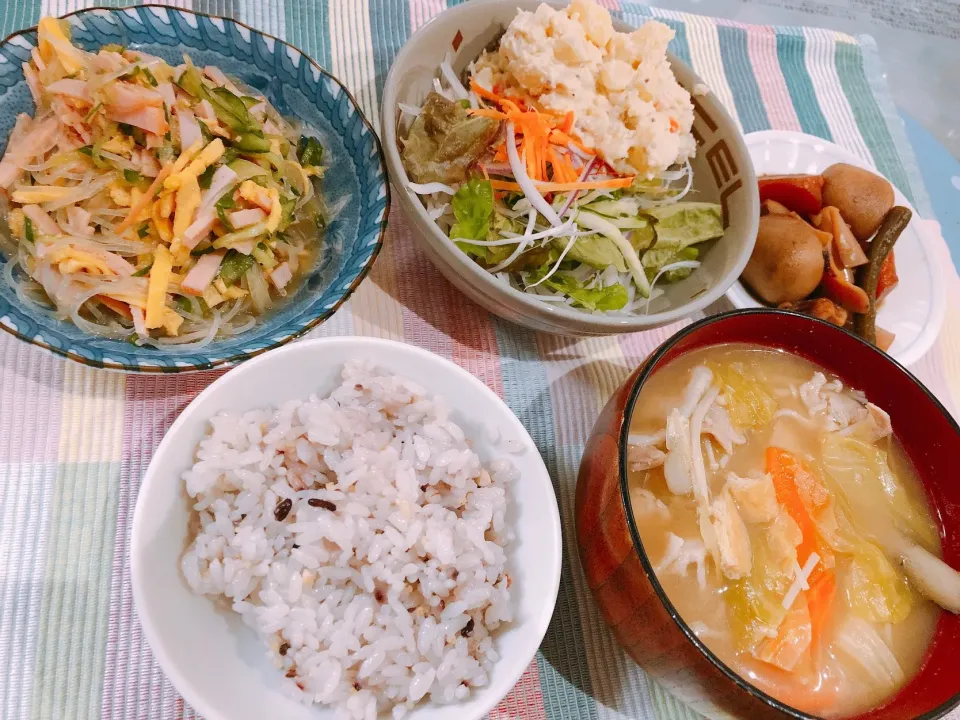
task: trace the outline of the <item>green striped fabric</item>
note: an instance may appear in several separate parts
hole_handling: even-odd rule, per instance
[[[182,377],[121,376],[94,370],[53,357],[3,334],[0,338],[0,720],[171,719],[195,716],[163,675],[139,632],[129,584],[128,535],[140,479],[162,434],[186,403],[218,375],[214,372]],[[372,334],[417,344],[456,361],[500,393],[530,431],[550,470],[565,529],[563,573],[556,611],[540,651],[517,685],[489,717],[552,720],[580,718],[685,720],[698,715],[648,680],[618,647],[590,597],[576,551],[573,527],[574,490],[583,445],[606,399],[639,361],[681,325],[633,335],[576,341],[533,334],[511,325],[462,300],[421,255],[395,207],[387,243],[372,274],[343,309],[313,334],[318,335]],[[875,164],[927,213],[929,207],[908,145],[884,84],[874,43],[821,29],[749,26],[616,0],[603,0],[616,14],[634,25],[655,16],[677,31],[671,49],[700,75],[747,132],[774,128],[807,132],[831,140]],[[348,85],[376,126],[383,83],[395,54],[413,32],[448,5],[443,0],[183,0],[177,3],[204,12],[231,16],[300,47]],[[0,3],[0,34],[35,24],[41,13],[62,14],[79,8],[81,0],[10,0]],[[948,403],[951,387],[960,388],[960,372],[946,373],[950,358],[936,350],[912,369]],[[97,0],[99,5],[120,5],[119,0]]]

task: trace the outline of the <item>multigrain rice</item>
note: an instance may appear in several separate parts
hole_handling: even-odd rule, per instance
[[[358,360],[344,364],[341,385],[324,400],[314,396],[273,408],[217,415],[197,451],[195,465],[183,475],[196,512],[196,536],[182,559],[182,572],[194,592],[221,597],[262,637],[290,692],[302,701],[335,705],[341,718],[372,719],[384,711],[399,719],[425,697],[439,703],[458,702],[489,682],[489,672],[498,658],[491,632],[513,620],[504,548],[512,536],[505,527],[506,486],[518,473],[510,461],[501,457],[484,466],[441,398],[430,398],[421,386]]]

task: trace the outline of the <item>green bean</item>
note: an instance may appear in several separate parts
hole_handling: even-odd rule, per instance
[[[895,206],[887,213],[877,233],[870,244],[868,252],[868,263],[858,268],[856,275],[856,285],[864,290],[869,300],[869,308],[866,313],[856,315],[854,321],[854,329],[857,335],[876,345],[877,289],[883,263],[899,237],[910,221],[913,213],[903,206]]]

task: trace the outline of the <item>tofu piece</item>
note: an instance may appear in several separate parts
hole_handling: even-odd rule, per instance
[[[727,475],[727,487],[737,505],[744,520],[749,523],[766,523],[775,519],[780,509],[772,479],[768,474],[757,477],[741,477],[732,472]]]
[[[720,569],[728,579],[739,579],[749,575],[752,567],[752,550],[747,528],[727,487],[710,504],[710,520],[717,548]]]

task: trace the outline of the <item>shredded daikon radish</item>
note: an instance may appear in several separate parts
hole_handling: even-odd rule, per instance
[[[422,184],[407,182],[408,187],[416,193],[422,195],[438,193],[445,193],[451,195],[455,194],[456,189],[443,183],[438,182],[434,182]]]
[[[521,160],[517,150],[515,124],[511,121],[507,121],[507,135],[506,148],[509,161],[516,180],[530,204],[554,226],[558,226],[562,224],[560,217],[540,193],[528,175],[524,164]]]
[[[816,552],[812,552],[807,559],[802,568],[799,567],[798,563],[794,562],[794,579],[783,599],[782,606],[785,610],[789,610],[800,593],[805,590],[809,589],[808,580],[810,575],[821,558]]]
[[[457,77],[452,67],[449,53],[447,57],[440,65],[440,70],[451,89],[459,100],[469,100],[469,94]]]

